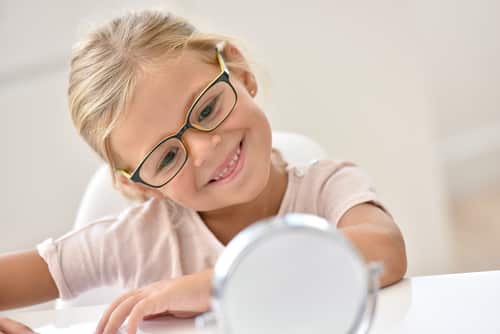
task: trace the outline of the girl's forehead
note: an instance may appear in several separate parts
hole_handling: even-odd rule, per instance
[[[138,79],[131,100],[123,117],[111,134],[111,145],[122,161],[133,168],[153,146],[166,136],[174,133],[182,126],[189,108],[195,99],[219,72],[218,65],[205,63],[196,51],[187,50],[178,57],[166,60],[160,64],[146,70]]]
[[[147,110],[153,109],[160,103],[165,107],[172,107],[187,106],[191,104],[190,98],[203,90],[203,89],[218,73],[218,67],[204,62],[199,54],[195,51],[188,50],[179,56],[173,59],[168,59],[144,71],[138,78],[131,102],[128,108],[131,114],[138,110],[142,113]]]

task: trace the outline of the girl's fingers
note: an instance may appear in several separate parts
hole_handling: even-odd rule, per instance
[[[123,301],[127,299],[132,295],[133,295],[137,292],[136,291],[132,291],[130,292],[125,294],[121,296],[117,299],[115,300],[111,303],[103,314],[100,320],[96,329],[95,334],[102,334],[105,327],[109,319],[115,308],[119,306]]]
[[[125,321],[127,317],[136,304],[140,301],[140,296],[134,294],[124,301],[117,307],[113,311],[104,329],[105,334],[109,333],[112,334],[116,333],[116,332]]]
[[[195,317],[195,316],[200,314],[200,312],[181,311],[180,311],[178,312],[171,312],[172,315],[177,318],[190,318]]]
[[[155,314],[147,315],[143,317],[143,320],[152,320],[161,317],[170,316],[174,316],[173,313],[169,312],[170,311],[166,311],[164,312]]]
[[[136,334],[139,324],[147,314],[158,313],[153,310],[153,306],[151,298],[147,298],[142,300],[134,306],[128,320],[128,324],[126,330],[126,334]]]
[[[0,321],[0,330],[6,333],[24,334],[33,333],[32,329],[25,325],[13,320],[6,318],[1,318]]]

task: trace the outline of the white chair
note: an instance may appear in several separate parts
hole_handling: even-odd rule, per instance
[[[113,188],[109,171],[107,165],[102,165],[95,173],[91,179],[83,196],[76,217],[74,228],[79,228],[98,218],[118,213],[130,206],[133,202],[125,198],[117,191]],[[282,154],[285,160],[291,165],[297,165],[306,164],[313,160],[324,159],[327,155],[324,149],[317,143],[311,139],[301,134],[286,132],[273,132],[273,147],[277,148]],[[66,301],[58,300],[56,304],[56,308],[61,308],[103,304],[107,304],[125,291],[121,288],[112,286],[113,287],[101,287],[87,292],[72,300]]]

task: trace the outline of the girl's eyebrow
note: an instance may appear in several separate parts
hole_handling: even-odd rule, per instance
[[[201,92],[200,90],[195,89],[192,94],[189,95],[187,101],[186,99],[186,103],[184,105],[184,120],[186,116],[190,109],[193,105],[195,101],[195,100]]]

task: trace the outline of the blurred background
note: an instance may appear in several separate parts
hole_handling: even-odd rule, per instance
[[[410,276],[500,269],[500,46],[500,2],[492,0],[418,0],[246,1],[214,1],[190,0],[164,1],[62,1],[0,0],[0,106],[2,129],[0,133],[1,170],[0,252],[31,248],[46,238],[60,236],[71,228],[79,202],[89,178],[101,162],[77,135],[71,123],[66,102],[68,67],[71,45],[90,28],[127,9],[164,8],[189,18],[202,30],[229,34],[241,40],[261,79],[260,102],[268,114],[274,129],[303,133],[322,144],[333,159],[348,159],[357,162],[372,178],[382,199],[390,209],[406,237]]]

